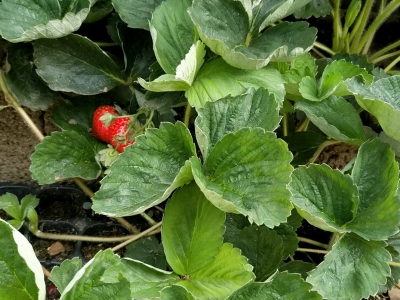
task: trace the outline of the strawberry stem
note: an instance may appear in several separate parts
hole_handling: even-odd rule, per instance
[[[187,128],[189,128],[189,123],[190,119],[191,111],[192,108],[190,104],[188,103],[186,106],[186,108],[184,117],[184,121],[183,121]]]
[[[105,237],[83,236],[77,235],[59,234],[45,233],[38,230],[34,232],[30,232],[39,238],[54,240],[76,241],[80,241],[100,243],[108,242],[110,243],[114,242],[129,241],[131,242],[140,238],[146,235],[151,235],[155,234],[159,232],[158,230],[153,230],[161,225],[161,221],[157,226],[154,226],[138,234],[118,237]]]
[[[18,103],[18,102],[8,88],[4,77],[4,72],[0,70],[0,90],[3,91],[6,102],[17,111],[17,112],[22,118],[28,126],[40,141],[44,140],[44,136],[42,133],[37,127],[27,113],[22,108]]]

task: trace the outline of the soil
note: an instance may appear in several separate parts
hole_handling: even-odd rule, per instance
[[[342,169],[357,155],[359,147],[357,146],[350,145],[343,143],[327,146],[319,156],[316,161],[317,164],[321,164],[323,163],[328,164],[331,168],[336,169]]]

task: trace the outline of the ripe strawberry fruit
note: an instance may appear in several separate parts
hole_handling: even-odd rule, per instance
[[[109,127],[109,143],[116,149],[120,152],[124,152],[125,147],[134,143],[135,141],[135,136],[134,129],[131,123],[131,118],[128,116],[124,117],[118,117],[113,120]]]
[[[97,108],[94,113],[92,121],[92,134],[95,138],[104,142],[109,143],[109,126],[112,121],[113,117],[113,116],[118,115],[118,112],[115,107],[107,105],[104,105]]]

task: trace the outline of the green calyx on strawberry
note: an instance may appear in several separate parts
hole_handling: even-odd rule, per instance
[[[92,126],[92,133],[94,137],[102,141],[110,144],[119,152],[123,152],[126,147],[134,143],[136,136],[142,134],[147,128],[152,126],[153,111],[149,111],[144,109],[139,110],[135,115],[126,115],[119,107],[105,106],[100,106],[94,113]],[[143,127],[137,119],[138,115],[146,114],[147,120]]]
[[[116,160],[119,154],[120,153],[109,144],[108,147],[99,151],[96,156],[96,160],[100,162],[103,166],[108,167]]]

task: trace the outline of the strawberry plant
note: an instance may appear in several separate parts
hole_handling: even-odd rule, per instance
[[[341,26],[340,1],[323,1],[168,0],[162,1],[80,0],[69,3],[55,0],[2,0],[0,4],[0,34],[8,43],[6,60],[0,72],[0,86],[8,106],[19,112],[39,141],[31,158],[31,176],[41,186],[71,179],[91,197],[93,212],[115,219],[131,231],[132,235],[118,238],[58,235],[40,231],[36,207],[40,200],[31,194],[20,200],[13,194],[0,195],[0,206],[11,218],[0,221],[2,247],[0,251],[1,280],[0,293],[4,299],[45,299],[46,290],[42,269],[30,244],[19,231],[25,225],[37,238],[123,242],[113,248],[101,250],[86,264],[76,257],[53,268],[49,277],[63,299],[359,299],[386,293],[400,279],[399,214],[400,101],[400,75],[376,64],[382,55],[395,48],[398,42],[369,56],[369,46],[379,25],[374,21],[363,35],[374,1],[351,1]],[[338,144],[357,146],[357,155],[342,169],[335,169],[316,160],[326,147]],[[318,31],[307,18],[329,15],[332,7],[334,20],[333,44],[330,48],[317,43]],[[44,137],[20,106],[36,110],[52,110],[52,120],[60,129]],[[381,22],[398,7],[398,1],[394,0],[377,7],[377,22]],[[141,232],[125,218],[139,214],[148,221],[148,228]],[[305,225],[323,232],[326,239],[321,241],[311,235],[301,236],[301,230]],[[164,211],[162,220],[155,220],[149,212],[155,205]],[[113,252],[130,243],[132,248],[122,258]],[[322,58],[312,52],[322,48],[334,56]],[[317,253],[325,255],[317,261],[300,253]],[[98,182],[100,187],[93,191],[87,186],[89,181]],[[164,253],[165,262],[156,261],[154,253]]]

